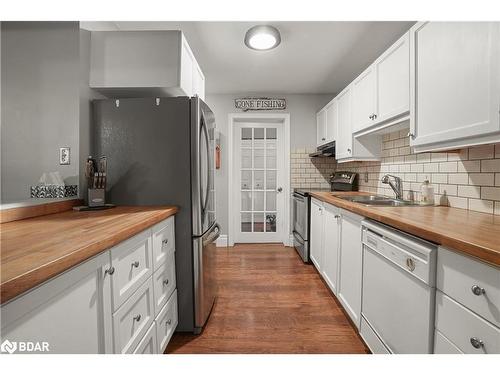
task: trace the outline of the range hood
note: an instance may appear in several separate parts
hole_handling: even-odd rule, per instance
[[[333,141],[326,144],[317,147],[317,151],[309,154],[309,157],[313,158],[314,157],[335,157],[335,141]]]

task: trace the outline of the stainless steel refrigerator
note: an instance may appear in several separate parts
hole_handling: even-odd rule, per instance
[[[214,115],[208,106],[199,98],[178,97],[174,98],[152,98],[97,100],[93,102],[92,156],[107,155],[108,181],[107,202],[119,205],[176,205],[180,209],[175,218],[176,264],[179,318],[178,330],[199,333],[209,317],[216,295],[214,268],[215,241],[219,235],[220,229],[216,222],[215,201],[215,154],[215,122]]]

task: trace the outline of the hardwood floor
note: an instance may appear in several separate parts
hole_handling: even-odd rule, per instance
[[[269,245],[245,244],[227,248],[218,249],[217,260],[218,297],[207,325],[200,336],[178,332],[174,335],[167,348],[166,353],[368,353],[367,349],[346,317],[339,304],[330,292],[312,265],[304,264],[294,249],[280,245]]]

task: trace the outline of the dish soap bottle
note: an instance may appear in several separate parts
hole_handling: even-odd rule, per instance
[[[434,188],[430,183],[428,178],[426,175],[426,178],[422,184],[421,186],[420,203],[422,205],[434,205]]]

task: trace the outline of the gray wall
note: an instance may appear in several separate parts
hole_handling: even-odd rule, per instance
[[[222,229],[222,233],[227,234],[228,224],[228,179],[227,162],[228,158],[227,149],[227,144],[228,114],[239,112],[234,106],[234,99],[248,96],[263,97],[276,97],[285,98],[287,102],[287,107],[285,111],[276,111],[280,113],[290,113],[290,149],[304,148],[316,145],[316,112],[332,99],[334,95],[306,95],[258,94],[241,93],[228,95],[224,94],[219,95],[217,94],[207,95],[206,100],[207,103],[215,114],[218,129],[220,133],[221,151],[221,169],[216,171],[216,184],[217,220]]]
[[[59,171],[68,184],[78,184],[79,126],[79,22],[2,22],[1,39],[1,88],[2,92],[1,105],[1,150],[2,204],[29,199],[29,186],[36,183],[43,172]],[[71,165],[59,166],[59,147],[71,146]]]

